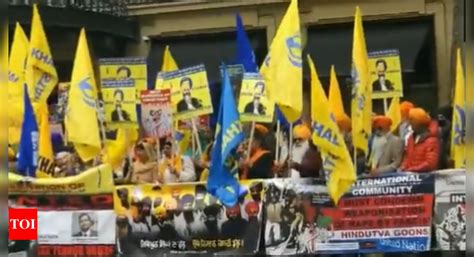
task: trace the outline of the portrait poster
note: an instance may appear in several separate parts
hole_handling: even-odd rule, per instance
[[[100,69],[100,74],[101,82],[106,80],[108,84],[114,81],[118,83],[118,81],[131,80],[131,82],[136,91],[136,100],[137,104],[140,104],[140,91],[147,90],[147,70],[146,59],[142,57],[128,57],[124,58],[105,58],[99,59]]]
[[[376,99],[398,97],[403,97],[403,89],[402,70],[399,51],[395,49],[389,49],[391,50],[376,51],[368,53],[369,57],[370,83],[372,87],[372,99]]]
[[[438,250],[449,251],[466,251],[466,175],[466,170],[445,170],[436,172],[435,191],[435,199],[434,222],[436,238],[436,247]]]
[[[117,214],[118,242],[118,249],[126,256],[165,256],[169,254],[202,254],[209,256],[216,254],[225,254],[242,255],[253,254],[258,250],[260,233],[262,225],[262,204],[263,182],[257,181],[242,181],[241,185],[248,191],[235,206],[229,208],[224,206],[215,198],[208,194],[205,183],[186,183],[155,186],[151,184],[117,186],[115,192],[115,209]]]
[[[29,256],[48,257],[63,257],[76,256],[81,257],[92,256],[115,257],[116,241],[116,233],[113,195],[114,185],[112,171],[110,165],[103,165],[89,169],[78,175],[65,178],[40,178],[31,180],[15,174],[9,173],[9,191],[8,200],[9,208],[36,208],[38,212],[38,241],[18,241],[10,242],[10,246],[17,252],[27,252]]]
[[[176,120],[190,119],[196,117],[213,113],[213,109],[205,66],[201,64],[201,65],[191,67],[171,72],[167,72],[163,74],[164,83],[170,85],[171,91],[171,99],[173,114]]]
[[[265,83],[262,76],[258,73],[245,73],[243,77],[239,100],[239,104],[238,109],[240,114],[240,118],[242,122],[251,122],[270,123],[273,121],[273,117],[275,105],[272,101],[269,100],[267,92]]]
[[[395,252],[421,252],[430,250],[433,195],[434,191],[434,176],[430,174],[398,174],[393,176],[359,179],[347,193],[341,199],[337,207],[329,197],[326,184],[322,181],[310,179],[278,179],[266,181],[264,206],[266,213],[265,228],[264,235],[267,254],[272,255],[331,254]]]
[[[172,118],[171,107],[170,102],[171,94],[169,89],[164,89],[162,90],[151,90],[141,91],[141,104],[142,112],[141,110],[142,119],[141,119],[145,134],[146,137],[160,138],[167,137],[171,136],[172,130]]]
[[[104,103],[104,111],[105,115],[104,119],[108,128],[129,127],[138,127],[136,108],[137,101],[139,101],[136,97],[137,88],[135,79],[131,77],[131,68],[127,66],[115,63],[119,59],[100,59],[101,89],[102,99]]]

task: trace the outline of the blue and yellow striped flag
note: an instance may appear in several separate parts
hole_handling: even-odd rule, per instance
[[[284,115],[288,122],[293,123],[301,117],[303,107],[302,94],[302,47],[300,29],[300,23],[298,7],[298,0],[292,0],[285,14],[273,40],[268,54],[260,70],[267,86],[269,98],[276,103]]]
[[[457,48],[457,53],[456,76],[454,96],[453,111],[453,118],[451,140],[451,157],[454,161],[455,168],[464,168],[466,163],[466,147],[465,142],[466,126],[466,122],[465,107],[466,109],[465,83],[464,74],[461,56],[461,50]]]

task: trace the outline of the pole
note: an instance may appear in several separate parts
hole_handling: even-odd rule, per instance
[[[254,136],[255,129],[256,123],[257,122],[253,121],[251,127],[250,136],[247,149],[247,154],[246,159],[247,161],[250,160],[251,154],[250,155],[251,150],[251,146]]]
[[[275,161],[277,163],[279,163],[280,157],[280,142],[281,138],[280,131],[281,128],[279,127],[281,126],[280,121],[277,120],[276,140],[276,144]]]
[[[288,167],[288,175],[291,176],[291,166],[293,151],[293,123],[290,123],[289,130],[289,146]]]
[[[384,111],[385,116],[386,115],[388,110],[388,105],[387,98],[385,98],[383,99]]]
[[[197,146],[197,148],[199,156],[202,156],[202,150],[201,143],[200,143],[198,131],[197,126],[194,119],[190,119],[192,120],[192,124],[193,134],[195,134]]]

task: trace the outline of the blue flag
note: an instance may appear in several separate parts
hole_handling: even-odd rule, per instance
[[[35,116],[33,108],[28,95],[28,90],[25,84],[24,93],[24,111],[22,127],[19,148],[19,154],[18,161],[16,167],[17,171],[22,175],[25,176],[35,177],[36,170],[38,161],[38,149],[39,147],[38,142],[39,136],[38,131],[38,127]]]
[[[240,121],[232,88],[228,74],[226,69],[224,69],[223,80],[223,87],[221,95],[221,100],[216,128],[215,140],[211,154],[211,165],[207,185],[208,191],[225,205],[231,207],[236,204],[241,193],[241,188],[237,180],[231,173],[232,163],[232,155],[236,148],[244,139],[244,135]]]
[[[251,45],[243,25],[242,20],[239,14],[237,14],[236,17],[237,44],[236,63],[243,65],[245,72],[258,72],[258,68],[256,62],[254,53]]]

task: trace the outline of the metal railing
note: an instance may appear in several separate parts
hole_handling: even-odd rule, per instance
[[[36,3],[41,5],[59,8],[70,8],[93,12],[106,14],[116,16],[127,16],[127,2],[132,0],[67,0],[9,0],[9,5],[32,5]]]

